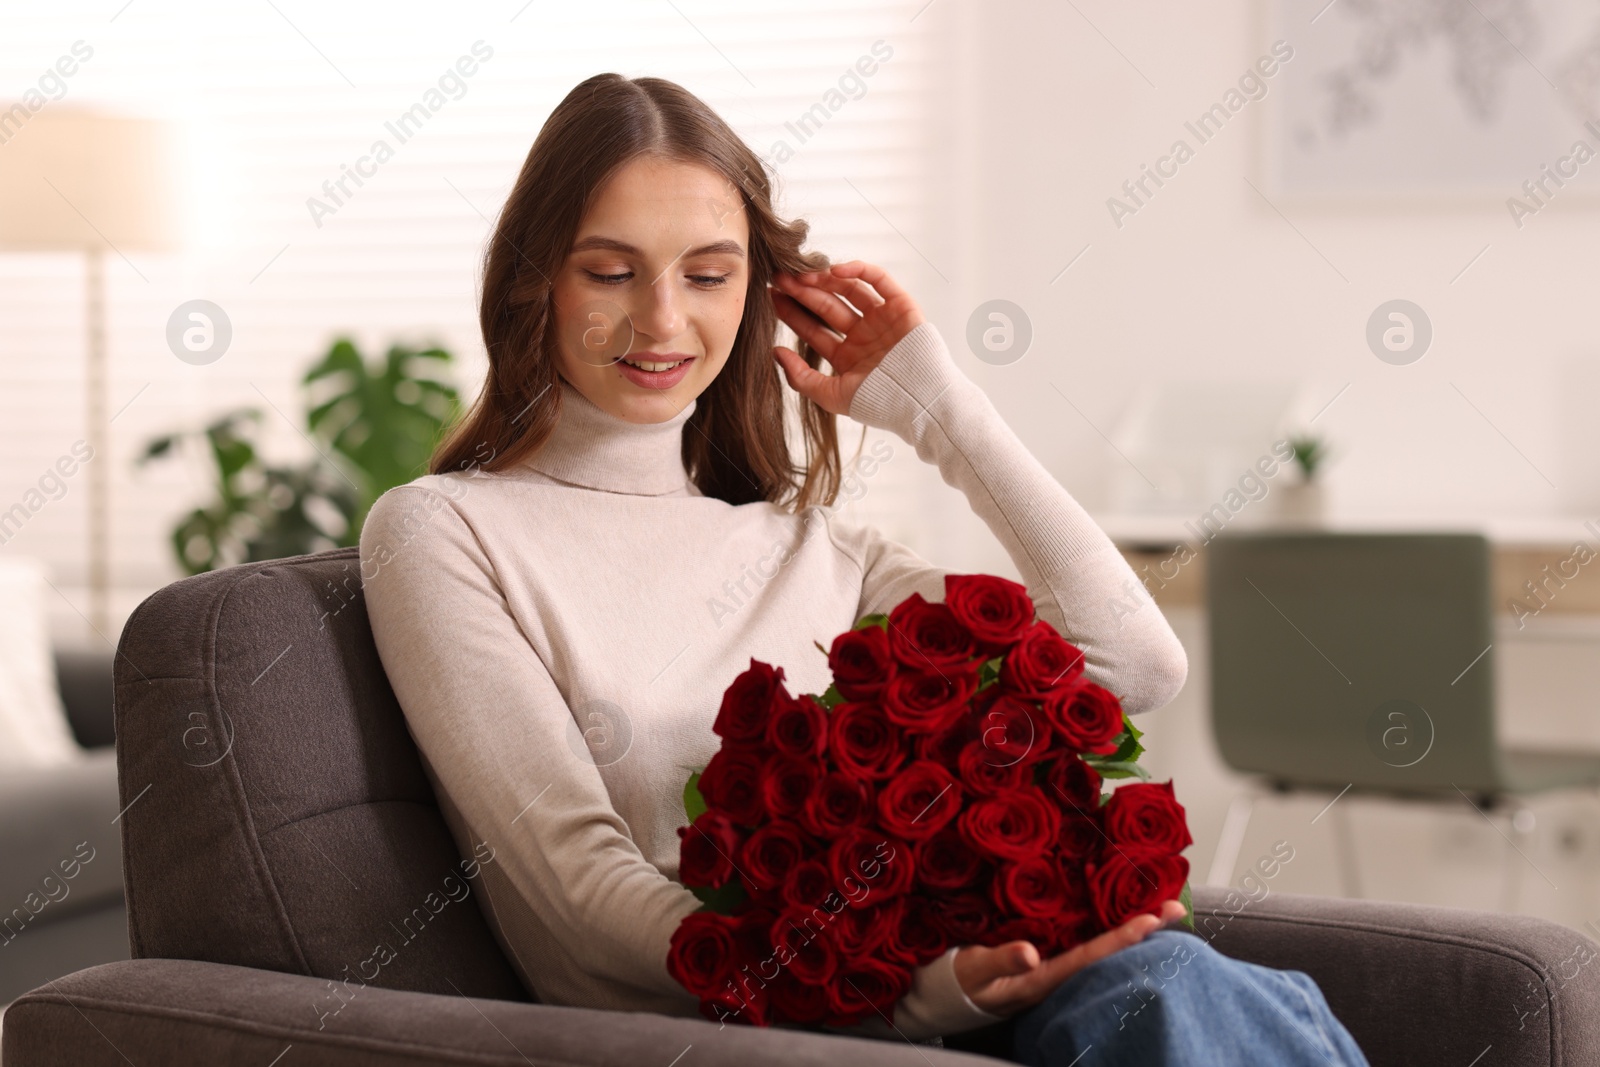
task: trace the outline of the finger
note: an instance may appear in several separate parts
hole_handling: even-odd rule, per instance
[[[993,981],[1026,973],[1039,965],[1041,958],[1037,949],[1032,943],[1025,940],[1016,940],[992,947],[976,946],[965,975],[975,989]]]
[[[988,1009],[1009,1007],[1017,995],[1014,987],[995,988],[995,982],[1022,976],[1039,965],[1038,950],[1031,941],[1009,941],[1001,945],[968,945],[955,955],[955,976],[962,987],[979,1007]]]
[[[839,388],[839,382],[830,375],[826,375],[811,367],[793,350],[783,346],[775,346],[773,351],[783,370],[787,381],[796,392],[818,404],[828,411],[838,412],[833,399]]]
[[[836,276],[844,278],[858,278],[867,283],[887,301],[896,299],[910,297],[908,293],[898,285],[882,267],[859,260],[853,260],[832,266],[832,271]]]
[[[782,292],[809,308],[840,334],[846,334],[862,316],[836,295],[819,287],[810,280],[802,280],[782,275],[776,275],[775,282]]]
[[[1039,980],[1050,988],[1098,960],[1142,940],[1151,932],[1161,926],[1162,920],[1154,915],[1144,913],[1134,917],[1121,925],[1046,961],[1039,971]]]
[[[858,310],[864,312],[885,303],[884,299],[861,279],[840,277],[829,272],[814,272],[798,276],[804,281],[840,295]]]
[[[775,288],[769,290],[775,309],[781,320],[791,327],[797,335],[830,360],[839,343],[839,338],[813,316],[806,307],[782,291]]]

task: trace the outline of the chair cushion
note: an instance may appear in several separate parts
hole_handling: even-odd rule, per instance
[[[124,627],[115,669],[116,738],[132,956],[169,957],[232,964],[392,988],[517,1000],[530,999],[493,938],[474,899],[480,869],[474,857],[461,857],[441,816],[374,646],[365,611],[357,548],[237,566],[175,582],[143,601]]]

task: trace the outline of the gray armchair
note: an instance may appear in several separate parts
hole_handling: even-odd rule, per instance
[[[54,657],[58,685],[74,738],[86,751],[82,761],[63,768],[10,770],[0,774],[0,1007],[53,977],[95,964],[129,958],[118,827],[114,821],[119,809],[113,733],[112,651],[59,649]]]
[[[346,550],[234,568],[177,582],[145,601],[126,626],[116,670],[117,744],[131,960],[92,967],[51,982],[18,999],[4,1018],[5,1066],[269,1063],[293,1047],[292,1063],[667,1064],[691,1046],[693,1064],[903,1064],[909,1067],[996,1061],[971,1052],[808,1032],[727,1027],[697,1020],[531,1003],[476,904],[447,888],[472,882],[440,815],[367,629],[356,551]],[[1195,913],[1211,942],[1229,955],[1310,973],[1375,1065],[1461,1067],[1492,1046],[1497,1067],[1600,1064],[1600,948],[1570,929],[1546,921],[1441,908],[1277,894],[1250,904],[1222,890],[1198,888]]]

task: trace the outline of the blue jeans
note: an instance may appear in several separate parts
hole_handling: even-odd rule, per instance
[[[1269,1063],[1275,1067],[1370,1067],[1346,1028],[1334,1017],[1316,983],[1302,971],[1274,969],[1224,956],[1201,937],[1183,930],[1163,928],[1081,970],[1052,991],[1042,1002],[990,1028],[943,1037],[945,1047],[980,1052],[1033,1067],[1226,1067]]]

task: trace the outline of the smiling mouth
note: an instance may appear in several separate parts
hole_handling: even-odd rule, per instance
[[[673,369],[693,358],[693,357],[670,362],[643,362],[625,358],[621,361],[629,365],[648,372],[661,372]]]

